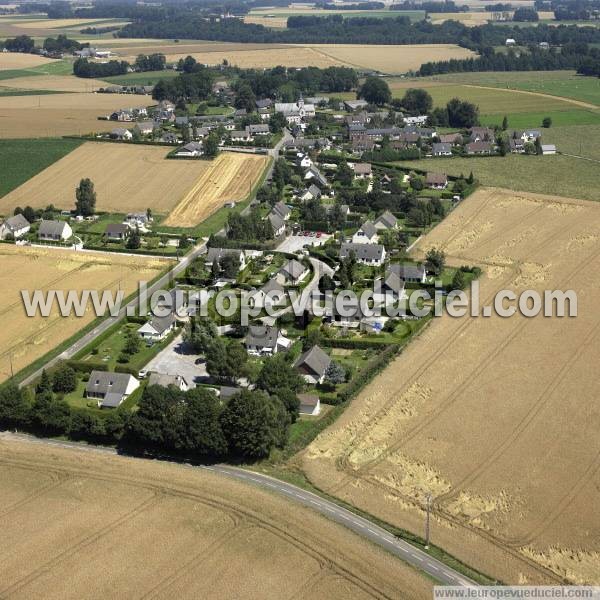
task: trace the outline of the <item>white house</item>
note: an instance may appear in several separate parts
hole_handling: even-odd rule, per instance
[[[272,227],[274,236],[277,237],[281,235],[285,232],[285,222],[283,219],[276,211],[272,210],[267,217]]]
[[[557,150],[555,145],[547,144],[548,145],[542,144],[541,147],[543,156],[544,155],[552,155],[556,154]]]
[[[17,240],[30,231],[30,224],[22,214],[17,214],[5,220],[0,226],[0,239],[3,240],[11,238]]]
[[[390,264],[386,273],[386,279],[392,274],[396,275],[401,281],[411,283],[418,283],[425,284],[427,276],[425,268],[421,265],[407,264]]]
[[[72,229],[66,221],[42,220],[38,230],[38,239],[44,241],[65,241],[72,237],[73,233]]]
[[[250,293],[250,299],[253,306],[258,308],[275,307],[281,306],[285,303],[286,297],[284,287],[274,278],[273,278],[260,288]]]
[[[352,237],[352,244],[377,244],[379,239],[377,229],[371,221],[367,221],[362,224],[360,228],[356,231]]]
[[[127,129],[123,128],[115,128],[109,134],[111,138],[121,140],[131,140],[133,136],[131,132]]]
[[[245,340],[245,345],[248,353],[256,355],[267,354],[274,354],[280,351],[287,350],[291,344],[291,340],[281,336],[278,328],[273,326],[263,325],[250,325]]]
[[[386,252],[384,246],[379,244],[366,244],[344,243],[341,247],[339,255],[341,260],[354,255],[357,262],[369,266],[380,266],[385,262]]]
[[[214,248],[210,247],[205,260],[205,264],[209,267],[211,267],[215,259],[220,263],[222,259],[226,256],[230,255],[236,257],[239,262],[239,269],[240,271],[244,269],[246,265],[246,259],[243,251],[238,249],[230,249]]]
[[[148,381],[148,385],[158,385],[164,387],[174,386],[181,391],[187,391],[190,387],[186,379],[181,375],[176,375],[164,374],[152,372]]]
[[[302,98],[296,103],[275,103],[275,112],[282,113],[289,124],[298,124],[302,122],[302,120],[312,118],[315,116],[315,108],[314,104],[306,104]]]
[[[507,38],[505,42],[505,45],[508,46],[512,46],[516,45],[516,40],[512,38]]]
[[[197,157],[203,155],[203,147],[201,143],[197,142],[190,142],[177,150],[175,156],[180,157]]]
[[[175,327],[175,318],[172,313],[164,317],[154,317],[149,321],[140,327],[137,332],[143,339],[155,341],[159,341],[165,338],[172,332]]]
[[[375,229],[380,230],[390,230],[398,228],[398,221],[396,217],[388,210],[387,210],[378,217],[377,217],[373,223]]]
[[[132,393],[140,386],[139,381],[131,375],[126,373],[118,373],[94,370],[90,374],[88,382],[86,386],[86,397],[89,398],[97,399],[99,408],[116,408]]]
[[[319,397],[315,394],[302,393],[297,395],[297,397],[300,403],[299,412],[301,414],[312,416],[318,416],[321,410]]]
[[[403,117],[403,122],[407,125],[424,125],[427,123],[428,117],[427,115],[421,115],[419,116],[411,116]]]
[[[297,285],[308,275],[309,269],[295,259],[291,259],[279,270],[276,276],[276,280],[283,285]]]

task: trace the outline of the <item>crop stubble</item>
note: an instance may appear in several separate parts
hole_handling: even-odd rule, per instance
[[[0,474],[13,498],[21,496],[0,516],[5,542],[0,550],[0,594],[18,598],[103,598],[114,595],[147,597],[276,598],[302,597],[310,590],[310,598],[418,598],[430,593],[431,583],[418,576],[416,572],[342,528],[301,507],[291,505],[282,499],[216,475],[171,464],[148,463],[132,459],[51,448],[40,449],[25,443],[0,439]],[[55,486],[40,494],[40,483],[30,473]]]
[[[421,534],[423,523],[423,508],[427,492],[434,494],[434,541],[473,566],[510,583],[567,581],[598,584],[600,571],[599,516],[595,506],[600,473],[599,411],[597,407],[600,386],[594,370],[600,358],[600,319],[596,307],[600,298],[600,206],[594,203],[485,188],[472,196],[419,244],[418,257],[430,246],[442,246],[453,264],[479,264],[485,270],[481,282],[481,304],[488,303],[498,289],[574,289],[578,294],[578,318],[566,319],[537,317],[437,319],[358,397],[335,425],[318,437],[302,457],[304,469],[315,484],[387,520]]]
[[[49,318],[27,316],[21,300],[21,290],[28,290],[31,295],[36,290],[95,290],[124,290],[125,297],[134,290],[140,280],[151,280],[168,265],[165,261],[140,257],[106,255],[41,248],[26,248],[3,244],[0,253],[0,288],[3,292],[0,301],[0,314],[4,323],[0,336],[0,382],[11,376],[11,363],[15,373],[51,350],[93,320],[95,316],[90,306],[82,318],[71,316],[63,319],[54,308]]]

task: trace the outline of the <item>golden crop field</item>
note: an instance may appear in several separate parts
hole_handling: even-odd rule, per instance
[[[474,26],[486,24],[492,17],[492,12],[459,12],[457,13],[431,13],[429,19],[432,24],[440,24],[446,21],[451,20],[458,21],[467,26]]]
[[[71,92],[83,93],[96,91],[101,87],[107,87],[107,82],[94,79],[82,78],[66,75],[34,75],[30,76],[0,80],[0,89],[8,88],[13,89],[38,90],[45,90]],[[130,102],[135,100],[130,96],[129,97]],[[141,99],[143,104],[147,99]]]
[[[10,377],[12,367],[15,373],[42,356],[76,333],[95,318],[91,308],[83,318],[72,317],[62,318],[55,309],[49,318],[27,316],[22,303],[21,290],[28,290],[31,294],[36,290],[118,290],[119,286],[127,295],[136,289],[138,281],[152,279],[168,266],[169,261],[137,257],[79,252],[49,248],[25,247],[3,244],[0,248],[0,288],[2,292],[0,299],[0,314],[5,322],[0,332],[0,382]]]
[[[204,470],[186,468],[181,465],[47,446],[0,437],[0,499],[4,508],[0,517],[4,544],[0,549],[0,593],[1,597],[58,599],[151,598],[271,599],[294,598],[361,600],[401,598],[418,599],[432,595],[432,583],[402,562],[314,512],[279,497]]]
[[[340,419],[313,442],[301,459],[305,472],[317,486],[393,524],[422,534],[426,494],[433,494],[432,541],[477,569],[512,584],[561,582],[600,584],[600,513],[596,507],[600,482],[600,381],[596,373],[600,358],[600,204],[489,188],[476,192],[419,243],[417,257],[433,246],[443,248],[451,265],[481,265],[481,305],[489,305],[498,290],[573,290],[579,295],[577,318],[542,317],[438,318],[355,399]]]
[[[171,149],[165,147],[89,142],[82,145],[5,196],[0,202],[0,213],[11,214],[15,207],[29,205],[35,208],[44,207],[51,203],[62,209],[73,208],[75,195],[75,189],[82,178],[90,178],[94,183],[97,195],[96,210],[108,212],[144,211],[150,207],[157,215],[171,213],[165,224],[177,226],[192,227],[224,205],[228,201],[245,199],[251,188],[258,180],[269,160],[265,156],[228,152],[222,152],[215,161],[195,160],[169,160],[165,158]]]
[[[117,126],[114,122],[98,120],[98,117],[107,115],[120,108],[145,106],[151,101],[146,97],[117,94],[68,93],[62,94],[15,96],[0,97],[0,138],[11,138],[57,137],[63,135],[81,135],[89,133],[109,131]],[[12,80],[20,88],[18,80]]]
[[[456,58],[466,58],[474,55],[471,51],[452,44],[412,45],[391,45],[385,46],[342,44],[299,44],[295,45],[273,44],[248,44],[201,42],[184,42],[180,44],[160,45],[145,42],[139,45],[128,44],[111,46],[111,50],[126,60],[133,60],[140,53],[162,52],[167,55],[167,60],[174,61],[189,55],[193,56],[200,62],[213,65],[222,63],[225,58],[230,64],[245,68],[267,68],[279,65],[292,67],[313,66],[319,67],[336,66],[352,66],[394,74],[400,74],[412,69],[417,69],[424,62]]]
[[[172,210],[163,224],[178,227],[189,227],[202,221],[222,207],[225,202],[232,201],[241,201],[246,198],[258,181],[269,161],[268,157],[241,153],[222,152],[209,166],[184,196]]]
[[[23,69],[44,65],[55,62],[51,59],[32,54],[18,53],[0,52],[0,71],[4,70]]]

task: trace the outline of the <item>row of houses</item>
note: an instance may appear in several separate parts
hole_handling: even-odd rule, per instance
[[[65,241],[69,239],[73,236],[73,231],[68,222],[59,220],[42,220],[39,225],[37,236],[38,240],[43,241]],[[0,226],[0,240],[16,240],[21,239],[29,233],[31,229],[31,225],[21,213],[8,218]]]

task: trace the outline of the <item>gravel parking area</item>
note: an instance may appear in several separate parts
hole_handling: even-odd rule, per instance
[[[295,253],[303,249],[303,247],[307,245],[318,246],[323,244],[331,238],[331,235],[323,234],[319,237],[314,236],[295,235],[289,236],[275,249],[280,252]]]
[[[171,343],[148,363],[144,368],[147,372],[156,372],[161,374],[176,375],[180,375],[184,377],[190,387],[195,387],[195,384],[208,377],[204,360],[202,358],[200,364],[196,364],[199,355],[190,351],[180,335],[175,338]]]

